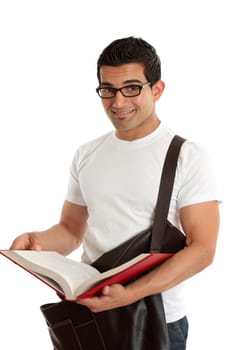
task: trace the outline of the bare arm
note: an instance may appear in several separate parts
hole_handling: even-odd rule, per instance
[[[62,210],[61,215],[60,222],[47,230],[39,232],[35,232],[25,233],[17,237],[11,245],[10,249],[25,249],[48,250],[53,250],[65,255],[71,252],[81,244],[84,235],[87,227],[87,221],[88,215],[86,207],[81,206],[65,201]]]
[[[182,225],[186,234],[187,247],[176,254],[154,270],[141,278],[125,287],[118,285],[107,286],[103,291],[103,296],[83,300],[82,303],[88,306],[91,310],[96,312],[125,305],[130,304],[146,296],[159,293],[164,291],[189,278],[202,270],[212,263],[215,253],[217,238],[219,227],[219,215],[217,202],[212,201],[203,203],[191,205],[181,209],[180,214]]]

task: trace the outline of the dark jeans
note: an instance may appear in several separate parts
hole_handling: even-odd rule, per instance
[[[187,317],[185,317],[175,322],[169,323],[167,324],[168,328],[169,337],[170,341],[170,350],[185,350],[186,348],[186,344],[188,333],[188,322]]]

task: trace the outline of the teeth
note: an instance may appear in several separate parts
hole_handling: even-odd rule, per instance
[[[130,110],[129,111],[119,112],[115,111],[113,112],[119,115],[125,115],[132,112],[134,110]]]

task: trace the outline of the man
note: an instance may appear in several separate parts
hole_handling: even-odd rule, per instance
[[[67,255],[83,243],[84,252],[82,258],[85,262],[90,263],[109,250],[150,226],[157,197],[161,171],[166,152],[174,133],[159,121],[156,111],[156,104],[163,93],[165,85],[161,78],[160,59],[152,46],[140,38],[130,37],[117,40],[104,49],[98,60],[97,72],[99,83],[97,90],[106,113],[114,126],[115,130],[83,145],[77,151],[72,162],[69,184],[59,223],[46,231],[26,233],[16,238],[11,247],[13,249],[31,249],[54,250]],[[182,282],[199,272],[212,263],[215,253],[219,223],[218,203],[212,174],[206,154],[198,145],[187,141],[182,147],[178,163],[168,218],[171,223],[185,233],[187,247],[153,271],[127,286],[115,285],[105,287],[100,296],[82,300],[82,304],[87,305],[94,313],[130,304],[148,295],[162,293],[170,340],[171,349],[185,349],[188,330],[188,326],[182,294]]]

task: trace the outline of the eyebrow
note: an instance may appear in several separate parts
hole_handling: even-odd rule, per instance
[[[130,80],[126,80],[122,82],[123,86],[127,84],[131,84],[134,83],[132,84],[137,83],[142,84],[144,83],[140,80],[136,79],[128,79]],[[113,84],[106,82],[101,82],[100,86],[111,86],[112,88]]]

